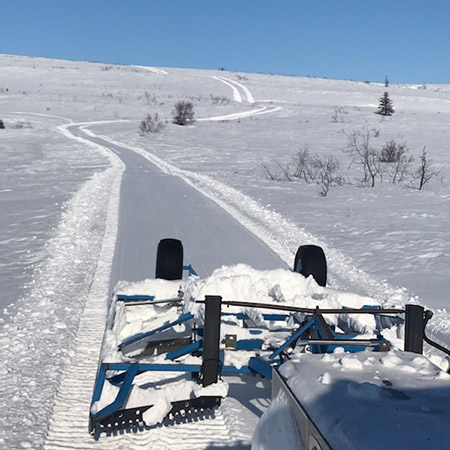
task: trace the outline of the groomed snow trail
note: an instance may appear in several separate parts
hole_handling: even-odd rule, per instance
[[[254,97],[253,96],[248,88],[244,85],[243,84],[231,79],[224,77],[219,77],[220,80],[224,82],[228,82],[240,88],[244,93],[247,98],[247,102],[251,104],[255,103]]]
[[[233,113],[226,115],[207,118],[199,118],[195,121],[223,121],[238,120],[242,118],[246,118],[275,112],[281,109],[281,107],[270,107],[264,106],[259,108],[248,111],[237,113]]]
[[[107,305],[110,291],[111,255],[116,243],[118,212],[117,204],[112,204],[110,210],[109,227],[106,231],[98,266],[85,306],[78,331],[73,344],[73,354],[63,374],[54,404],[53,414],[50,421],[48,434],[43,448],[50,449],[89,449],[93,448],[110,449],[158,448],[171,450],[180,448],[198,449],[235,444],[236,448],[249,448],[252,432],[258,419],[253,405],[253,412],[241,415],[243,407],[237,399],[227,398],[213,420],[200,420],[168,427],[156,427],[150,431],[136,434],[119,434],[115,436],[101,436],[97,442],[87,431],[90,401],[98,364],[98,360],[105,322]],[[264,388],[254,386],[254,398],[259,399],[260,405],[257,410],[265,409],[268,404],[268,398],[261,398],[261,393],[265,392],[267,397],[269,391],[267,382]],[[248,392],[252,389],[251,385],[244,384],[238,377],[229,381],[235,392]],[[77,124],[63,128],[65,133],[71,133],[73,129],[85,129],[87,124]],[[72,137],[80,141],[105,148],[77,135]],[[114,147],[107,150],[114,154]]]
[[[392,286],[386,282],[378,280],[361,270],[355,268],[351,261],[339,252],[305,230],[301,229],[294,224],[277,213],[261,205],[257,201],[229,186],[206,175],[180,169],[144,149],[121,143],[111,139],[106,136],[98,135],[83,127],[86,134],[94,138],[99,138],[114,145],[129,149],[139,154],[168,174],[180,177],[188,184],[216,203],[261,240],[278,255],[288,266],[292,265],[293,259],[298,246],[304,244],[314,244],[322,246],[329,262],[330,276],[330,281],[334,288],[349,289],[374,297],[382,302],[397,303],[404,303],[412,301],[406,289]]]
[[[242,103],[242,97],[239,91],[234,85],[229,82],[225,80],[220,77],[214,76],[211,77],[223,83],[231,88],[233,92],[233,97],[234,101],[241,103]]]
[[[168,75],[168,72],[164,71],[164,70],[149,66],[145,66],[136,65],[131,67],[134,67],[146,70],[156,74],[163,75]]]
[[[244,85],[238,82],[228,78],[221,76],[213,76],[211,77],[219,81],[220,81],[230,87],[233,91],[233,97],[236,102],[242,102],[242,97],[240,91],[237,89],[239,88],[242,90],[247,99],[247,102],[251,104],[255,103],[254,98],[249,89]]]

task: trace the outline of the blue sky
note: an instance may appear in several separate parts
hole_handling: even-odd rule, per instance
[[[450,0],[226,0],[0,0],[0,53],[80,60],[173,67],[210,68],[215,69],[221,67],[231,70],[359,80],[383,81],[386,75],[392,83],[450,83]]]

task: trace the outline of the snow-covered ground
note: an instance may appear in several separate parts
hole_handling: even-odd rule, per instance
[[[329,259],[331,282],[336,287],[396,303],[413,300],[436,309],[431,328],[442,342],[450,343],[449,319],[447,314],[450,253],[450,155],[448,151],[450,114],[450,86],[389,86],[396,113],[385,119],[374,113],[386,87],[370,83],[179,69],[160,69],[118,66],[0,55],[0,116],[7,128],[0,131],[0,198],[2,230],[0,280],[5,289],[1,299],[0,362],[1,407],[0,444],[8,448],[42,448],[64,366],[76,353],[75,341],[89,298],[96,294],[106,300],[118,221],[118,194],[124,167],[114,153],[72,137],[59,126],[73,122],[91,123],[86,129],[142,154],[167,173],[178,176],[221,206],[289,264],[298,245],[306,243],[321,243]],[[360,130],[372,132],[372,144],[379,149],[387,141],[405,142],[416,161],[425,145],[439,175],[418,192],[416,180],[399,185],[378,182],[374,188],[361,187],[357,182],[359,175],[344,152],[348,135]],[[351,184],[331,188],[326,198],[320,195],[318,186],[298,181],[269,181],[260,163],[264,161],[275,175],[281,175],[280,166],[292,165],[293,155],[307,146],[311,152],[340,158],[342,171]],[[197,120],[193,126],[180,127],[170,123],[172,109],[180,98],[193,101]],[[157,112],[170,122],[161,134],[141,137],[137,126],[146,114]]]

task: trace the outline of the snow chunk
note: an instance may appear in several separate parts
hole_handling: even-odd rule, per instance
[[[323,384],[326,385],[328,385],[332,383],[332,378],[329,372],[326,372],[318,378],[318,381]]]
[[[361,370],[363,369],[363,365],[361,361],[354,356],[352,356],[348,355],[340,359],[340,363],[344,369],[349,370]]]

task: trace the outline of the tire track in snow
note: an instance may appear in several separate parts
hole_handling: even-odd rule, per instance
[[[195,121],[223,121],[238,120],[244,118],[260,115],[276,112],[282,108],[278,106],[276,107],[269,107],[266,106],[252,110],[238,113],[233,113],[226,115],[207,118],[199,118]]]
[[[133,67],[140,68],[157,74],[162,75],[168,75],[168,72],[164,71],[164,70],[149,66],[145,66],[135,65],[131,67]]]
[[[228,78],[224,77],[218,77],[224,82],[228,82],[233,84],[243,90],[247,98],[248,103],[252,104],[255,103],[253,96],[248,88],[244,85],[238,82]]]
[[[251,104],[255,103],[254,98],[250,91],[246,86],[231,79],[221,76],[212,76],[212,78],[217,80],[225,84],[230,87],[233,91],[233,97],[236,102],[242,103],[242,97],[240,92],[238,88],[240,88],[244,93],[247,99],[247,102]]]
[[[233,97],[234,101],[241,103],[242,103],[242,97],[238,89],[232,84],[225,80],[220,77],[214,76],[211,77],[225,84],[231,88],[233,92]]]

